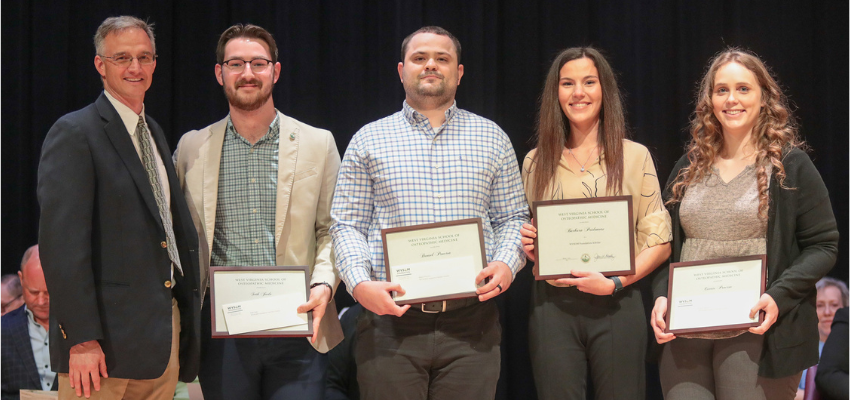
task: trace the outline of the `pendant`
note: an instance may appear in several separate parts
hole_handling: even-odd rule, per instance
[[[583,172],[585,171],[585,168],[581,167],[583,168],[580,168],[580,171]]]

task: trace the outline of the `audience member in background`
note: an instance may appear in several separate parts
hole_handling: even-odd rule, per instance
[[[835,313],[834,321],[831,327],[831,333],[823,348],[823,352],[817,372],[815,383],[822,400],[829,400],[838,399],[847,400],[850,395],[848,391],[848,340],[848,307],[843,307]]]
[[[57,374],[51,370],[48,333],[49,329],[49,315],[50,301],[38,251],[38,245],[34,245],[25,252],[18,274],[23,291],[24,306],[10,312],[0,320],[2,326],[0,363],[2,363],[2,373],[0,377],[2,381],[2,400],[18,399],[20,389],[57,390]]]
[[[816,284],[817,292],[817,300],[816,304],[818,320],[819,342],[819,357],[822,353],[824,344],[830,334],[834,316],[839,309],[848,306],[848,289],[846,284],[839,280],[829,277],[824,277]],[[804,396],[807,373],[803,371],[795,400],[801,400]]]
[[[20,307],[24,302],[22,295],[20,280],[16,274],[10,274],[6,275],[3,275],[0,281],[0,303],[2,303],[2,311],[0,311],[0,316],[1,316]]]

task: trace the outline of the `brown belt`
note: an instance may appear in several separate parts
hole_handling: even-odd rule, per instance
[[[478,296],[473,297],[453,300],[438,301],[425,303],[413,304],[411,305],[411,309],[427,313],[436,313],[452,311],[479,303]]]

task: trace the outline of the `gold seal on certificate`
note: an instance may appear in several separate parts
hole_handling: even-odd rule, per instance
[[[690,262],[672,263],[669,269],[667,327],[667,332],[675,334],[685,334],[745,329],[760,325],[763,321],[763,314],[759,313],[757,318],[749,318],[750,310],[759,300],[765,289],[766,255],[761,255]]]
[[[533,269],[536,281],[572,277],[570,271],[575,270],[601,273],[606,276],[631,275],[635,274],[634,255],[634,228],[632,224],[632,196],[617,196],[596,198],[537,201],[533,203],[534,224],[537,229],[537,236],[534,243],[537,260]]]
[[[475,276],[486,266],[486,258],[481,218],[469,219],[386,229],[382,230],[383,248],[388,281],[400,284],[406,293],[402,296],[395,294],[394,300],[400,305],[472,297],[476,296]]]
[[[297,313],[297,307],[307,302],[309,295],[308,267],[304,266],[289,267],[267,266],[265,267],[210,267],[210,286],[212,337],[237,337],[241,338],[260,337],[304,337],[312,335],[312,313]]]

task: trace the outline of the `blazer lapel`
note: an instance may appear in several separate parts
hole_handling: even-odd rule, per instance
[[[212,254],[212,249],[216,212],[221,156],[227,123],[228,117],[210,126],[210,139],[204,143],[199,151],[205,158],[203,176],[203,214],[201,217],[204,222],[204,228],[209,249],[209,254]]]
[[[162,227],[162,222],[160,218],[158,207],[146,173],[139,156],[123,122],[106,97],[102,94],[96,102],[97,106],[102,118],[107,122],[104,128],[107,136],[112,143],[117,153],[124,163],[138,189],[150,212],[156,221],[158,226]]]
[[[17,348],[17,353],[23,357],[21,361],[26,372],[27,379],[33,384],[40,388],[41,384],[37,367],[36,367],[28,330],[28,315],[22,307],[21,317],[14,330],[14,342]]]
[[[292,119],[279,112],[277,113],[280,119],[279,142],[279,157],[275,221],[275,231],[276,257],[278,265],[283,265],[285,245],[280,242],[284,225],[285,225],[294,178],[300,139],[300,130],[294,123]]]

